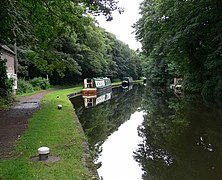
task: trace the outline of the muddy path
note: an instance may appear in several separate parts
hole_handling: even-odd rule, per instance
[[[0,110],[0,159],[4,159],[10,157],[11,155],[11,151],[12,151],[16,141],[23,133],[27,128],[28,126],[28,119],[32,117],[33,113],[39,108],[41,99],[43,98],[43,96],[53,90],[49,90],[47,91],[41,92],[30,96],[24,97],[19,98],[19,101],[13,106],[6,110]]]

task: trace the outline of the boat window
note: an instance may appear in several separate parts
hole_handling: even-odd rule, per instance
[[[87,88],[92,88],[93,86],[92,79],[87,79]]]

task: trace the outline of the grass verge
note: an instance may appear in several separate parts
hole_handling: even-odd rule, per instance
[[[53,88],[50,88],[46,90],[41,90],[35,91],[28,93],[16,94],[16,97],[22,97],[29,96],[42,92],[49,90],[53,90]]]
[[[11,159],[3,160],[0,161],[0,179],[7,180],[33,180],[37,179],[52,180],[70,179],[77,180],[92,179],[92,178],[89,172],[84,166],[81,160],[84,150],[82,144],[85,139],[82,135],[73,119],[73,108],[71,102],[67,99],[67,94],[79,91],[83,88],[80,87],[74,88],[52,92],[46,95],[41,102],[41,106],[39,110],[34,113],[28,124],[28,128],[26,131],[17,142]],[[37,155],[37,149],[42,146],[46,146],[50,148],[51,155],[60,156],[60,161],[54,163],[34,162],[30,161],[30,157]],[[62,104],[62,110],[57,109],[57,104]],[[60,98],[56,98],[58,94]]]

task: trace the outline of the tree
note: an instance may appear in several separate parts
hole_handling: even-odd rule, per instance
[[[221,24],[220,12],[222,8],[222,3],[219,1],[202,1],[204,0],[194,1],[190,0],[186,1],[176,1],[168,0],[164,1],[150,0],[144,0],[140,8],[141,10],[142,18],[135,24],[137,39],[141,41],[143,46],[143,53],[149,60],[155,51],[157,56],[153,62],[160,58],[162,59],[158,64],[164,61],[166,66],[165,70],[158,69],[159,74],[169,73],[168,77],[179,76],[184,77],[184,82],[185,90],[193,92],[213,93],[215,88],[220,86],[221,76],[218,69],[221,65],[219,56],[221,47],[221,32],[220,28]],[[151,76],[152,73],[147,72],[147,76]]]
[[[1,15],[0,13],[1,22],[2,26],[0,32],[0,43],[13,43],[15,38],[20,39],[27,40],[27,38],[35,38],[33,30],[33,25],[34,27],[33,21],[37,22],[39,21],[43,23],[37,27],[47,29],[47,23],[46,25],[47,20],[55,25],[60,26],[69,25],[73,23],[78,23],[77,18],[82,16],[75,16],[84,13],[102,14],[106,16],[108,21],[112,19],[112,11],[118,10],[120,13],[123,12],[123,8],[117,6],[118,2],[111,0],[107,2],[107,0],[78,0],[72,1],[74,0],[64,1],[66,0],[58,1],[53,1],[49,2],[44,0],[37,1],[31,0],[30,1],[24,0],[2,0],[0,3],[0,7]],[[62,23],[58,23],[54,21],[57,19],[60,19]],[[49,33],[51,29],[48,29],[47,33]]]
[[[123,42],[118,41],[115,36],[111,35],[100,28],[96,26],[95,19],[89,14],[104,14],[108,20],[112,20],[112,11],[119,10],[117,11],[122,12],[121,8],[117,6],[117,2],[113,0],[109,1],[105,0],[95,0],[91,1],[81,0],[74,1],[70,0],[52,1],[39,0],[41,1],[29,0],[10,0],[8,4],[3,0],[0,8],[2,8],[1,20],[5,26],[0,29],[0,42],[5,43],[12,43],[17,42],[18,46],[19,70],[18,77],[32,78],[36,75],[43,76],[49,75],[53,83],[74,83],[79,81],[86,77],[107,76],[113,77],[132,76],[138,78],[138,68],[140,60],[136,53],[128,48]],[[120,49],[115,49],[115,46],[120,47]]]
[[[140,69],[141,61],[140,57],[138,53],[130,49],[128,45],[125,44],[119,40],[112,34],[107,34],[108,42],[110,48],[108,52],[108,54],[112,59],[113,63],[113,69],[116,73],[115,72],[116,76],[113,76],[122,79],[122,77],[127,76],[131,76],[135,79],[138,79],[141,74]]]

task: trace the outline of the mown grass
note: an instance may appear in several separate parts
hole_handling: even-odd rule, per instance
[[[68,90],[70,89],[83,87],[83,83],[79,83],[75,85],[65,85],[61,86],[57,85],[58,86],[52,86],[49,88],[45,90],[38,90],[28,93],[15,94],[17,95],[15,96],[19,98],[20,97],[30,96],[37,93],[50,90],[55,90],[64,89],[68,89]]]
[[[52,92],[46,95],[41,102],[41,107],[33,116],[29,121],[27,130],[26,131],[17,142],[11,159],[3,160],[0,161],[0,179],[7,180],[33,180],[37,179],[52,180],[67,180],[71,179],[76,180],[91,179],[90,174],[81,161],[81,157],[84,150],[81,143],[86,139],[80,132],[74,120],[73,111],[74,111],[71,102],[67,99],[67,94],[79,91],[83,88],[78,86],[78,88],[74,88]],[[51,155],[58,156],[60,157],[60,161],[54,163],[34,162],[30,160],[30,157],[37,155],[37,149],[42,146],[46,146],[50,148]],[[57,109],[57,104],[62,104],[62,110]],[[60,98],[56,98],[58,94]]]

